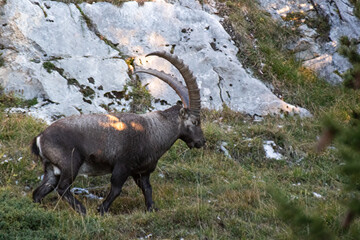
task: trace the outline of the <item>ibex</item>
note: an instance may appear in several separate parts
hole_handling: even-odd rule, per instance
[[[177,79],[166,73],[151,69],[138,70],[134,73],[147,73],[159,78],[171,86],[182,100],[183,107],[178,104],[163,111],[157,111],[144,114],[118,113],[104,115],[100,114],[83,115],[64,118],[55,122],[34,138],[31,148],[33,153],[41,158],[44,169],[44,176],[40,186],[33,193],[33,202],[40,202],[48,194],[55,189],[74,209],[82,214],[86,214],[86,208],[70,193],[70,188],[77,175],[81,174],[93,176],[111,173],[111,191],[98,209],[101,215],[108,211],[111,204],[121,192],[123,185],[130,175],[143,193],[147,211],[151,211],[155,208],[152,198],[152,189],[149,178],[151,173],[155,170],[158,160],[174,143],[178,139],[183,140],[189,148],[201,148],[206,142],[201,128],[200,113],[201,104],[199,91],[196,80],[189,68],[180,59],[165,52],[154,52],[149,54],[161,57],[167,60],[178,69],[185,81],[187,88],[180,83]]]

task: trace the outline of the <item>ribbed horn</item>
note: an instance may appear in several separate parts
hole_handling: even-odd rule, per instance
[[[176,56],[174,56],[164,51],[157,51],[151,53],[145,56],[157,56],[165,59],[169,61],[172,65],[176,67],[184,79],[185,82],[188,90],[190,111],[196,116],[200,116],[201,104],[200,95],[200,91],[197,84],[196,79],[193,74],[190,70],[187,65],[184,64],[182,60],[181,60]]]
[[[174,77],[162,71],[158,71],[153,69],[138,69],[140,70],[136,70],[133,74],[142,73],[146,73],[154,76],[157,77],[165,82],[171,87],[172,87],[179,96],[183,103],[185,108],[189,108],[189,97],[188,92],[185,86],[179,81]]]

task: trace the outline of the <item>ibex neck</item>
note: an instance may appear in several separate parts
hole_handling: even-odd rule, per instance
[[[149,125],[148,132],[151,145],[155,148],[162,145],[162,149],[156,149],[161,155],[170,148],[179,137],[180,131],[179,115],[179,111],[181,107],[175,106],[163,111],[159,111],[146,114],[143,116],[146,118]]]

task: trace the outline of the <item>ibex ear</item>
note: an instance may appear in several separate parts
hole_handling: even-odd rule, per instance
[[[187,116],[187,112],[185,108],[181,108],[179,112],[179,116],[183,119],[185,119]]]

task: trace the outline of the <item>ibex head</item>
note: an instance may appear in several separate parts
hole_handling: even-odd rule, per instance
[[[187,87],[184,86],[174,77],[161,71],[162,72],[152,69],[144,69],[138,70],[133,73],[147,73],[157,77],[162,80],[168,84],[174,89],[181,99],[184,107],[179,110],[180,128],[180,133],[179,138],[185,142],[189,148],[194,148],[192,147],[200,148],[204,146],[206,141],[203,134],[201,127],[200,114],[201,107],[200,92],[195,78],[192,73],[186,65],[177,57],[163,51],[159,52],[155,52],[151,53],[145,57],[154,55],[161,57],[167,60],[175,66],[179,71],[184,79]]]
[[[179,115],[181,119],[181,128],[180,133],[181,131],[180,139],[184,141],[190,149],[191,148],[196,147],[196,148],[200,148],[204,146],[206,141],[205,140],[201,127],[201,122],[199,117],[194,115],[188,109],[184,108],[182,108],[179,113]]]

